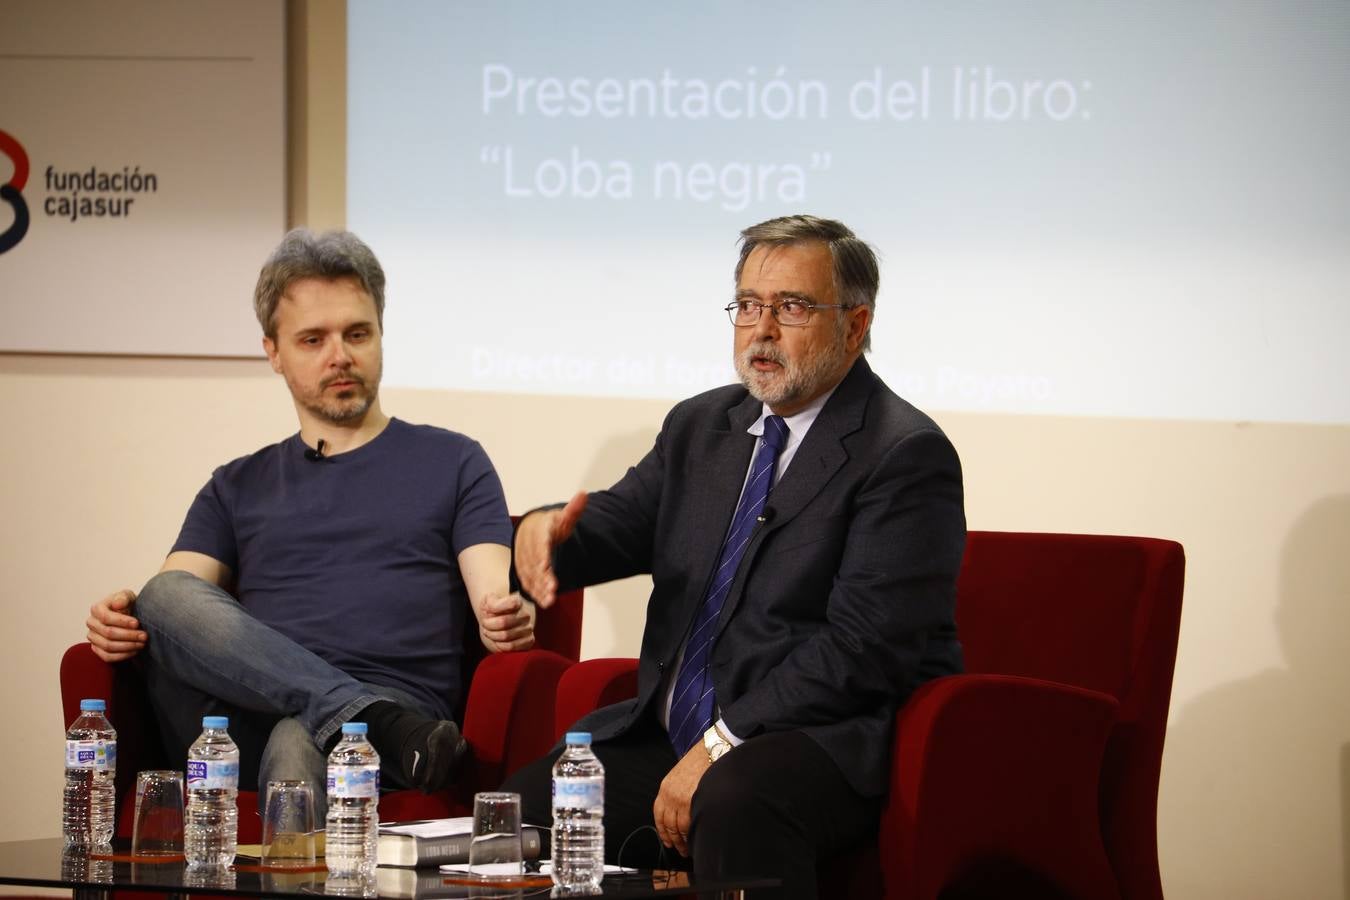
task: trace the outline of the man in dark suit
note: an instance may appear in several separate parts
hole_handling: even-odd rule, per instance
[[[840,222],[794,215],[744,230],[734,300],[727,309],[735,329],[735,365],[743,385],[716,389],[683,402],[670,411],[652,450],[613,487],[525,517],[516,532],[513,565],[523,587],[544,607],[563,589],[649,572],[654,582],[641,649],[637,699],[599,709],[575,726],[593,733],[595,752],[607,768],[605,820],[609,860],[632,833],[652,824],[663,845],[691,858],[696,877],[763,875],[781,878],[789,896],[815,896],[816,860],[874,835],[888,780],[894,713],[920,683],[962,669],[954,621],[955,582],[965,537],[960,464],[951,443],[933,421],[889,390],[864,361],[879,279],[873,251]],[[527,821],[550,821],[548,777],[556,752],[516,773],[507,786],[522,793]],[[634,840],[622,861],[651,864]]]

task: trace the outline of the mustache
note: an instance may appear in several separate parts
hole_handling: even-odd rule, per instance
[[[743,366],[749,366],[755,358],[761,358],[780,365],[786,366],[787,360],[786,354],[776,345],[770,342],[758,342],[748,346],[738,355],[737,362]]]
[[[324,389],[336,382],[342,381],[351,382],[358,386],[365,387],[365,382],[362,377],[354,373],[350,373],[333,376],[322,380],[319,388]]]

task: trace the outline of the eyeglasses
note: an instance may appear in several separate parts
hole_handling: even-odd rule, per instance
[[[732,324],[738,327],[747,327],[755,325],[760,319],[762,311],[768,308],[779,325],[802,326],[808,323],[815,309],[848,309],[847,304],[815,304],[796,299],[789,299],[779,303],[765,304],[750,300],[741,300],[730,303],[725,309]]]

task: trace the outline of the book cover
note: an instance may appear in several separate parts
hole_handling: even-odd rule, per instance
[[[377,845],[377,862],[380,867],[427,867],[450,863],[467,863],[471,838],[472,824],[469,816],[381,825]],[[526,825],[522,829],[522,857],[527,860],[539,859],[542,849],[541,828]]]

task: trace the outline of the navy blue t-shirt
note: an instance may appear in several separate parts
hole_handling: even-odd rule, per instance
[[[482,446],[462,434],[391,419],[380,436],[354,450],[318,460],[307,459],[299,434],[218,468],[194,501],[173,550],[201,552],[229,566],[236,578],[236,597],[252,615],[360,681],[401,687],[447,717],[460,698],[460,665],[463,628],[475,628],[456,556],[469,546],[486,543],[510,546],[512,531],[500,482]]]

